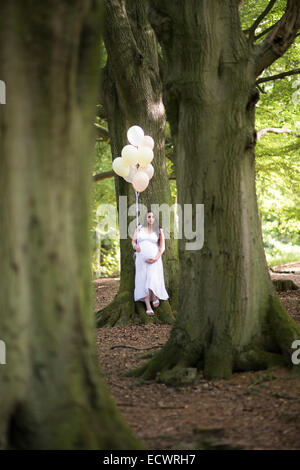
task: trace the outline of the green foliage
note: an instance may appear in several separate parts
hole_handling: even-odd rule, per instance
[[[119,238],[116,238],[112,240],[103,240],[101,248],[100,260],[101,272],[100,270],[101,277],[118,277],[120,273],[120,256],[119,251],[120,249]]]
[[[165,149],[166,157],[166,162],[167,172],[169,176],[173,174],[174,176],[175,172],[175,167],[172,161],[172,160],[174,156],[174,148],[173,143],[171,138],[171,134],[170,125],[168,121],[166,124],[166,131],[165,135],[166,139]],[[177,187],[176,180],[174,179],[169,179],[171,194],[173,204],[176,203],[177,199]]]
[[[262,225],[264,241],[267,259],[270,264],[279,264],[300,259],[300,242],[299,238],[300,228],[300,197],[299,193],[300,181],[299,164],[300,134],[300,117],[299,113],[300,93],[300,77],[296,75],[260,84],[260,100],[256,108],[256,130],[272,127],[289,129],[291,133],[281,134],[266,134],[258,141],[256,151],[256,181],[259,209]],[[299,36],[285,54],[267,69],[263,72],[262,77],[267,77],[291,70],[299,67],[300,47]],[[242,29],[247,30],[264,10],[269,2],[265,0],[245,0],[240,12]],[[257,27],[255,33],[256,37],[278,21],[284,13],[286,5],[286,0],[278,0],[272,9]],[[266,34],[256,40],[254,44],[258,44],[266,38]]]
[[[256,152],[257,192],[267,258],[270,264],[279,264],[279,262],[289,262],[300,258],[299,234],[300,230],[300,199],[299,190],[300,184],[299,161],[299,151],[300,147],[299,128],[300,123],[299,106],[292,98],[296,88],[291,88],[297,79],[293,77],[287,77],[282,80],[278,80],[266,83],[263,88],[266,93],[261,93],[260,101],[257,106],[256,119],[256,129],[262,129],[266,127],[283,128],[290,129],[291,133],[283,134],[267,134],[258,141]],[[273,67],[273,74],[282,71]]]
[[[93,249],[92,254],[92,270],[94,278],[101,277],[114,277],[119,275],[120,266],[119,241],[118,231],[112,228],[108,238],[105,231],[101,230],[99,223],[101,219],[97,213],[100,204],[110,204],[114,209],[115,213],[117,212],[115,191],[114,178],[106,178],[108,179],[93,183],[92,205],[92,220],[91,229],[92,245]],[[94,174],[100,173],[112,169],[112,161],[109,143],[98,138],[95,147]],[[104,128],[105,124],[98,119],[98,121]]]
[[[177,189],[176,180],[174,179],[170,180],[169,181],[170,187],[172,200],[173,204],[176,203],[177,199]],[[175,172],[174,164],[167,158],[166,161],[167,171],[168,175],[174,174]]]
[[[279,80],[270,81],[260,85],[260,100],[256,108],[256,130],[272,127],[291,129],[289,134],[266,134],[258,141],[256,151],[256,183],[260,217],[262,224],[264,242],[268,263],[277,264],[300,259],[300,196],[299,192],[300,182],[299,166],[300,132],[300,117],[299,113],[300,93],[300,78],[296,75]],[[92,268],[95,276],[115,276],[119,274],[119,239],[117,231],[112,239],[105,239],[103,234],[96,229],[98,224],[97,207],[101,204],[112,204],[116,209],[114,178],[109,178],[93,184],[93,212],[91,234],[93,241],[93,259]],[[300,47],[300,38],[298,37],[288,51],[270,67],[263,72],[263,78],[299,67]],[[241,2],[240,16],[242,29],[247,30],[268,5],[269,0],[246,0]],[[95,148],[94,174],[111,169],[111,154],[109,144],[98,138]],[[285,11],[286,0],[278,0],[272,9],[256,28],[255,35],[257,36],[278,21]],[[172,158],[173,148],[170,136],[170,128],[167,122],[166,133],[166,154]],[[176,180],[170,180],[170,184],[173,203],[177,200]],[[168,157],[166,163],[169,176],[174,172],[174,165]],[[265,34],[254,42],[258,44],[266,38]],[[106,123],[98,118],[98,123],[105,128]],[[102,66],[106,60],[106,54],[104,50]]]
[[[263,12],[269,4],[269,0],[245,0],[241,2],[240,16],[241,26],[244,31],[251,27],[255,21]],[[287,4],[286,0],[277,0],[270,12],[264,17],[260,23],[256,28],[255,32],[255,36],[259,35],[277,22],[281,18],[284,13]],[[257,40],[257,44],[265,39],[266,34]]]

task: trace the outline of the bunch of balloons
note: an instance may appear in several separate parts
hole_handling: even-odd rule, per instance
[[[121,153],[121,157],[117,157],[113,161],[112,167],[116,174],[124,178],[128,182],[132,184],[136,192],[140,193],[146,189],[154,173],[154,169],[151,163],[154,157],[153,149],[154,147],[154,141],[152,137],[144,134],[144,132],[142,128],[136,125],[129,128],[127,132],[127,138],[130,144],[124,146]]]

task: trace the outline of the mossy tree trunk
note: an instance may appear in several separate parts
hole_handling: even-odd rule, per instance
[[[134,449],[142,447],[119,414],[109,394],[99,368],[96,349],[90,269],[89,226],[92,141],[91,129],[96,100],[98,79],[100,21],[103,14],[99,1],[63,0],[49,2],[31,1],[29,10],[27,1],[9,0],[0,3],[0,53],[1,75],[7,86],[7,104],[0,109],[0,258],[0,329],[1,339],[6,342],[7,364],[0,367],[0,449]]]
[[[148,20],[148,2],[136,0],[105,0],[107,12],[106,17],[105,38],[108,60],[104,74],[103,89],[104,102],[108,119],[111,147],[113,158],[120,156],[123,146],[128,144],[126,134],[129,127],[136,124],[144,128],[145,134],[153,136],[155,142],[153,166],[156,171],[148,187],[139,197],[139,202],[150,208],[151,204],[166,204],[171,207],[172,202],[165,160],[165,111],[162,99],[162,85],[158,63],[158,49],[155,34]],[[104,309],[97,313],[97,326],[112,326],[126,324],[133,322],[146,323],[155,321],[173,322],[173,310],[177,310],[178,292],[178,266],[177,243],[174,239],[173,213],[171,219],[171,238],[166,240],[166,250],[163,256],[164,269],[166,285],[171,301],[162,301],[153,318],[146,316],[144,302],[134,302],[133,294],[134,288],[134,260],[130,237],[120,240],[121,261],[120,288],[116,298]],[[117,202],[120,196],[126,196],[128,207],[135,203],[135,194],[132,186],[119,177],[115,177]]]
[[[176,384],[190,382],[198,369],[203,369],[207,378],[227,378],[236,370],[258,369],[277,364],[291,364],[292,341],[300,336],[300,330],[283,308],[276,294],[269,275],[265,258],[255,190],[255,148],[256,136],[254,124],[255,105],[259,97],[255,85],[256,77],[289,47],[296,35],[300,22],[300,4],[295,1],[287,1],[287,10],[281,21],[260,45],[256,46],[241,31],[237,1],[227,0],[167,2],[169,1],[153,1],[151,19],[163,49],[165,86],[168,93],[167,109],[171,112],[170,120],[176,143],[176,165],[179,204],[205,204],[204,235],[204,247],[197,251],[186,251],[184,239],[179,244],[180,275],[179,290],[179,313],[169,340],[163,349],[147,364],[131,374]]]

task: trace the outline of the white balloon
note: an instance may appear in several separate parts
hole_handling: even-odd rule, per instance
[[[137,126],[133,126],[128,129],[127,134],[128,141],[133,145],[137,147],[143,139],[144,137],[144,131],[141,127]]]
[[[121,154],[125,164],[128,166],[134,165],[137,163],[138,159],[138,152],[137,148],[132,145],[127,145],[123,147]]]
[[[149,147],[152,151],[154,147],[154,140],[151,136],[146,135],[143,139],[139,145],[142,146],[144,146]]]
[[[154,156],[153,150],[152,150],[148,147],[143,146],[139,146],[138,149],[138,162],[141,167],[146,167],[152,160]]]
[[[134,165],[129,167],[129,173],[127,177],[125,178],[124,178],[127,182],[132,183],[133,178],[134,176],[137,172],[138,171],[136,166]]]
[[[148,176],[150,180],[153,177],[154,173],[154,168],[152,164],[151,163],[146,166],[146,167],[142,168],[142,169]]]
[[[132,183],[133,186],[136,191],[140,193],[144,191],[147,187],[149,183],[149,178],[147,174],[143,171],[138,171],[133,178]]]
[[[129,173],[129,167],[126,165],[121,157],[118,157],[113,160],[112,167],[115,173],[120,176],[125,177],[127,177]]]

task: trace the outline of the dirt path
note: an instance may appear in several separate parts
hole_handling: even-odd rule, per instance
[[[148,325],[105,328],[97,329],[97,340],[101,370],[105,373],[112,394],[120,410],[131,427],[149,449],[186,449],[240,447],[250,449],[300,449],[300,379],[290,378],[288,369],[278,367],[267,371],[251,372],[234,374],[231,380],[206,381],[200,372],[195,385],[177,389],[154,383],[139,385],[136,379],[121,377],[122,372],[142,364],[146,359],[142,355],[157,350],[168,338],[171,328],[167,325]],[[94,281],[96,296],[96,309],[103,308],[117,293],[119,282],[119,278]],[[294,319],[300,324],[300,289],[280,294],[283,304]],[[275,279],[281,276],[292,278],[300,287],[300,262],[293,269],[296,273],[288,274],[271,274]],[[123,345],[152,349],[139,350],[123,347]]]

